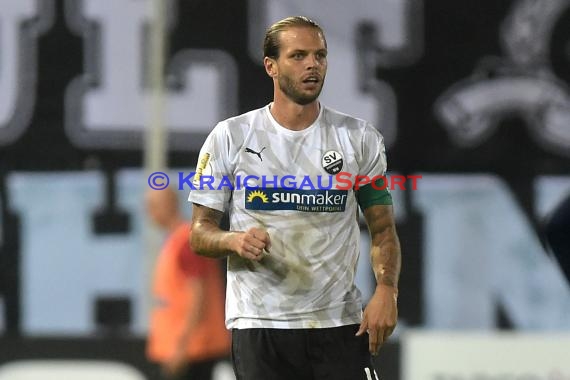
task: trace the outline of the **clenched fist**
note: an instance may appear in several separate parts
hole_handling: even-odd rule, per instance
[[[246,231],[234,235],[232,243],[233,251],[237,253],[240,256],[244,258],[256,261],[260,261],[269,251],[271,246],[269,234],[265,229],[253,227]]]

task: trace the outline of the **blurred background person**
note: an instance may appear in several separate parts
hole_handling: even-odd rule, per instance
[[[224,324],[224,284],[219,261],[201,257],[191,250],[189,243],[190,224],[183,218],[180,212],[177,194],[171,188],[163,190],[151,190],[147,192],[145,199],[148,214],[151,220],[168,233],[156,263],[153,282],[153,294],[154,300],[149,329],[147,352],[148,359],[159,364],[162,379],[211,380],[215,364],[229,358],[230,346],[230,338]]]

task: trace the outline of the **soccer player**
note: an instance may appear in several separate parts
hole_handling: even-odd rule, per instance
[[[266,32],[264,43],[264,68],[274,84],[274,99],[267,106],[218,123],[202,147],[192,190],[188,198],[193,204],[193,232],[190,245],[200,254],[211,257],[228,257],[226,305],[226,326],[232,330],[232,356],[237,380],[343,379],[377,379],[369,354],[376,354],[396,326],[398,285],[401,258],[399,241],[396,233],[390,193],[378,184],[368,184],[357,189],[338,189],[335,175],[340,172],[371,177],[384,175],[386,168],[385,148],[381,134],[369,123],[326,107],[318,101],[327,71],[327,46],[324,33],[320,26],[306,17],[289,17],[274,24]],[[359,291],[354,282],[360,236],[356,215],[361,206],[371,235],[371,261],[377,284],[374,294],[363,312]],[[206,175],[218,182],[248,178],[248,186],[199,186]],[[308,176],[312,183],[333,184],[324,188],[291,186],[299,180]],[[225,209],[230,213],[230,231],[221,231],[219,224]]]
[[[150,323],[147,350],[147,354],[150,360],[160,365],[161,378],[181,380],[212,380],[213,371],[216,364],[227,359],[230,353],[230,336],[224,325],[224,283],[218,261],[199,256],[189,248],[188,239],[191,224],[183,219],[179,211],[178,197],[172,189],[168,188],[164,190],[150,190],[146,195],[147,212],[151,220],[169,233],[158,258],[154,275],[153,290],[154,302]]]

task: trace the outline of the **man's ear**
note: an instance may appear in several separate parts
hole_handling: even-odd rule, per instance
[[[264,61],[263,61],[266,72],[269,76],[273,78],[277,75],[277,68],[276,61],[273,59],[268,57],[264,57]]]

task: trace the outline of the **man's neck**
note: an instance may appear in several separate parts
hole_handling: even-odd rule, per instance
[[[305,105],[300,105],[288,100],[276,98],[270,107],[270,111],[276,121],[282,126],[290,130],[299,131],[307,128],[313,124],[319,115],[320,107],[319,102],[316,100],[309,104]]]
[[[170,233],[174,232],[184,221],[181,216],[179,216],[170,220],[165,227],[166,227],[166,230]]]

